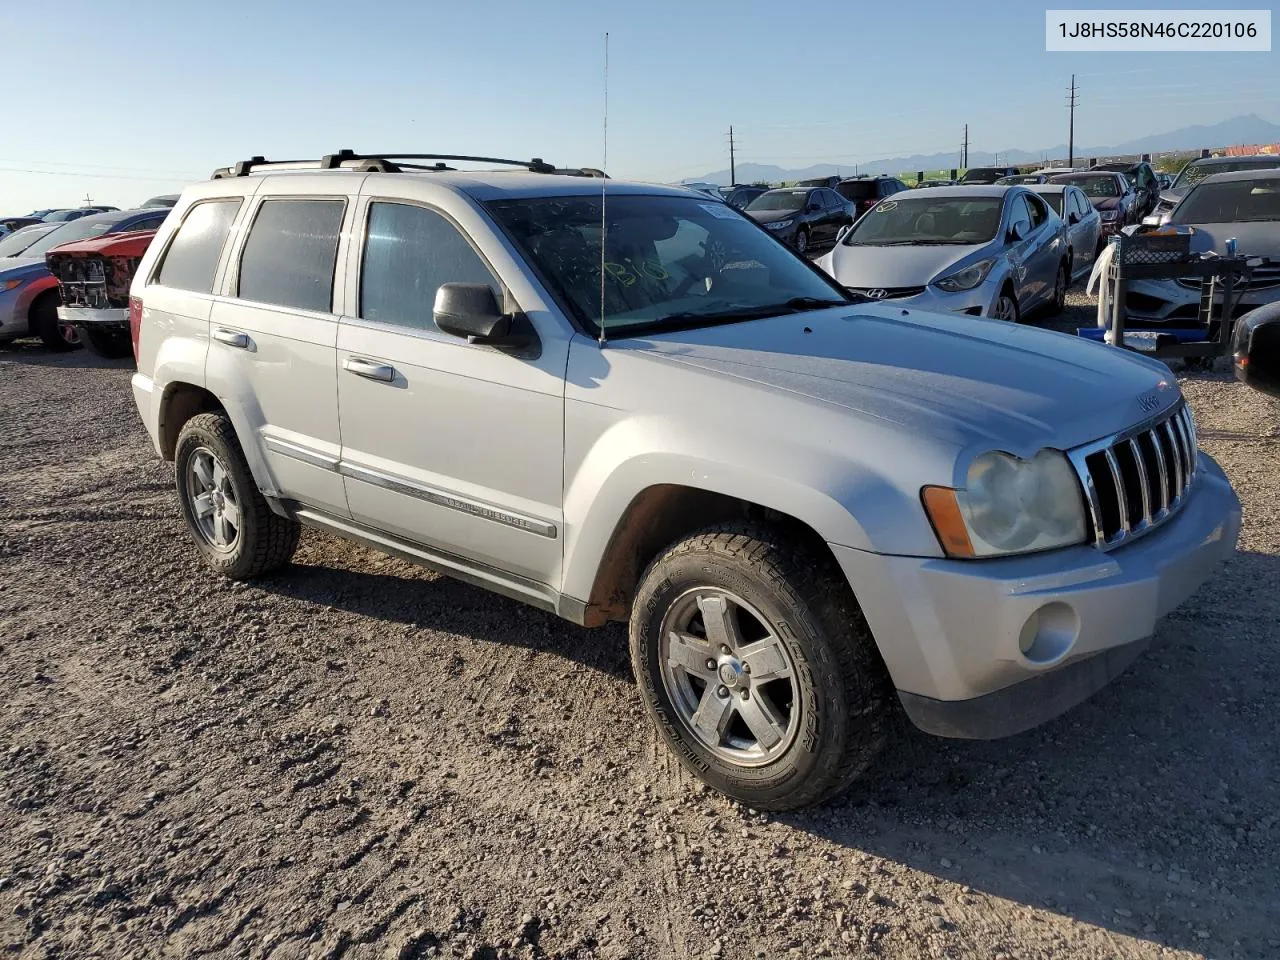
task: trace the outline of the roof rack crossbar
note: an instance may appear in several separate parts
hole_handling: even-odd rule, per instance
[[[554,173],[584,176],[603,176],[602,172],[591,168],[573,169],[558,168],[540,158],[521,160],[479,156],[417,153],[358,153],[349,149],[341,149],[335,153],[325,155],[318,160],[269,161],[259,155],[213,171],[212,179],[247,176],[256,169],[264,167],[329,170],[339,169],[350,163],[350,168],[368,172],[400,172],[402,168],[441,171],[454,170],[446,162],[475,162],[520,167],[535,173]],[[437,161],[429,165],[411,161]]]

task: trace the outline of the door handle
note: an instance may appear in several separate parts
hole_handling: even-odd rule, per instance
[[[348,357],[344,364],[344,369],[356,375],[369,379],[385,382],[393,382],[395,375],[395,370],[392,366],[357,357]]]
[[[247,334],[237,331],[224,328],[216,328],[212,335],[215,340],[222,343],[236,348],[245,349],[249,346],[249,338]]]

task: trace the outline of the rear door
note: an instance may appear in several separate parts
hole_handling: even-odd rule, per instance
[[[505,288],[495,269],[451,214],[429,203],[402,199],[362,197],[357,247],[352,250],[347,309],[338,332],[338,396],[343,440],[342,465],[352,517],[358,522],[487,568],[543,584],[558,584],[561,559],[564,387],[567,340],[542,339],[536,350],[524,352],[472,343],[439,330],[432,317],[436,291],[446,281],[490,284],[502,304]]]
[[[323,175],[286,175],[263,182],[246,218],[245,234],[224,281],[225,294],[214,302],[210,320],[210,346],[207,368],[210,388],[236,405],[244,419],[241,441],[256,443],[279,495],[342,517],[349,516],[343,482],[337,468],[341,450],[335,377],[335,346],[338,325],[333,306],[336,267],[345,248],[345,220],[353,215],[352,202],[334,192],[334,181]]]

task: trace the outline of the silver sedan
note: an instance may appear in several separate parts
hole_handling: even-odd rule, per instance
[[[985,185],[918,189],[879,202],[841,235],[835,248],[815,262],[844,286],[869,297],[942,313],[955,313],[1017,321],[1034,308],[1047,304],[1055,312],[1063,306],[1073,266],[1063,220],[1045,200],[1022,186]]]

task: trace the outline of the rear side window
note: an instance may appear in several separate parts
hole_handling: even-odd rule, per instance
[[[200,293],[210,293],[220,256],[232,223],[241,205],[240,198],[199,202],[188,211],[163,257],[155,281],[166,287]]]
[[[325,313],[331,312],[334,271],[339,236],[345,209],[345,199],[310,200],[274,199],[263,201],[250,230],[241,259],[237,296],[243,299]]]
[[[420,329],[436,329],[432,316],[437,289],[445,282],[485,283],[497,288],[498,284],[484,262],[454,225],[438,212],[414,205],[374,201],[370,206],[360,282],[360,316],[365,319]]]

